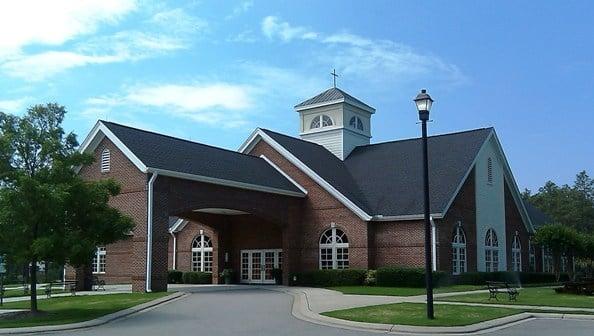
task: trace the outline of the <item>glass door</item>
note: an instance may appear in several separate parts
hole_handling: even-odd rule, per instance
[[[282,250],[278,249],[269,249],[267,250],[242,250],[241,252],[240,279],[242,283],[257,284],[274,284],[275,281],[272,270],[276,268],[282,268]]]

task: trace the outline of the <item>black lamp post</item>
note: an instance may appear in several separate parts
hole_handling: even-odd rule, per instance
[[[430,208],[428,166],[427,126],[427,122],[429,119],[429,114],[433,101],[433,100],[424,88],[415,98],[414,101],[419,114],[419,118],[422,125],[422,140],[423,162],[424,199],[425,240],[425,263],[426,283],[427,305],[427,317],[434,320],[433,297],[432,270],[431,228],[430,215]]]

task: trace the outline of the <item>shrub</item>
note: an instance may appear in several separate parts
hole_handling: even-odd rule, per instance
[[[502,271],[498,272],[469,272],[454,276],[450,276],[448,283],[451,284],[479,285],[483,285],[488,281],[494,281],[514,283],[522,285],[527,284],[534,284],[555,283],[556,279],[555,274],[551,273],[529,272],[515,272]],[[561,280],[568,279],[567,274],[561,274]]]
[[[368,270],[366,273],[364,281],[364,284],[368,286],[372,286],[376,285],[377,281],[376,277],[377,275],[377,271],[375,270]]]
[[[176,270],[169,270],[168,273],[168,283],[171,284],[181,284],[182,282],[182,280],[183,272]]]
[[[399,287],[425,287],[425,270],[421,268],[391,267],[387,267],[385,268],[378,268],[376,275],[376,282],[378,286]],[[445,282],[446,276],[445,272],[437,271],[433,273],[433,281],[435,288]]]
[[[297,273],[291,276],[291,284],[296,285],[318,287],[352,286],[358,285],[362,285],[367,272],[366,270],[348,269],[343,270],[316,270],[307,272]]]
[[[272,269],[271,274],[274,279],[276,284],[282,284],[282,269],[277,268],[273,268],[275,269]]]
[[[211,273],[203,272],[186,272],[184,273],[183,274],[183,283],[186,284],[211,284],[212,282],[212,275]]]

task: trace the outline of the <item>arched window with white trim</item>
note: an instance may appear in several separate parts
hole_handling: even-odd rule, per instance
[[[364,128],[362,120],[357,116],[352,116],[349,122],[349,126],[352,128],[357,129],[361,131],[364,131]]]
[[[492,228],[487,231],[485,238],[485,242],[484,246],[485,250],[485,264],[486,272],[494,272],[499,270],[499,248],[497,236],[495,231]]]
[[[532,243],[532,239],[530,239],[529,242],[529,268],[531,272],[535,272],[536,270],[536,260],[535,247],[533,241]]]
[[[452,258],[453,274],[456,275],[463,273],[467,271],[466,241],[465,234],[461,222],[457,223],[452,241]]]
[[[521,250],[521,243],[520,238],[518,232],[516,232],[513,238],[512,249],[511,248],[512,258],[512,270],[516,272],[518,272],[522,271]]]
[[[325,114],[314,117],[310,124],[310,129],[332,126],[334,124],[331,118],[327,115],[326,116]]]
[[[101,173],[106,173],[110,171],[110,150],[106,148],[102,150],[101,157],[101,163],[100,167]]]
[[[192,271],[208,272],[212,272],[213,268],[213,251],[212,242],[210,238],[202,233],[200,235],[196,236],[192,242]]]
[[[349,251],[348,253],[349,244],[348,239],[344,231],[335,227],[331,227],[331,228],[322,233],[319,244],[319,251],[320,255],[319,264],[320,269],[349,269]]]

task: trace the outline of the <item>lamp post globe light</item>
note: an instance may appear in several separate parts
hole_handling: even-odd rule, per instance
[[[433,100],[424,88],[414,99],[422,126],[422,141],[423,163],[424,200],[425,241],[425,271],[426,283],[427,305],[427,316],[430,320],[434,318],[433,299],[432,268],[431,231],[429,186],[428,161],[427,130],[427,122],[429,119],[429,113],[432,106]]]

